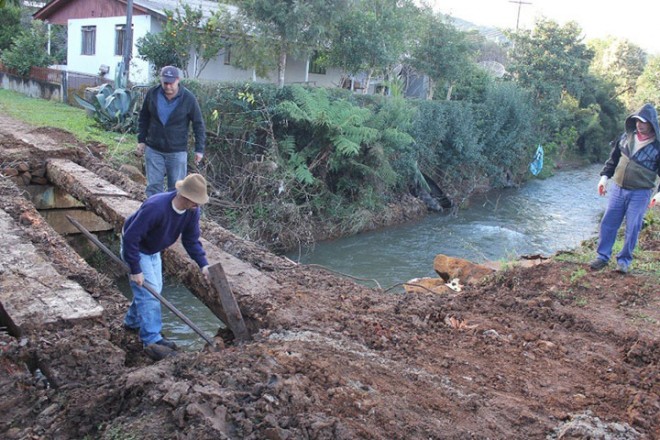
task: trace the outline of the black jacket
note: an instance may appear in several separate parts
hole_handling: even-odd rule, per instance
[[[625,131],[614,145],[609,158],[600,174],[612,178],[621,187],[627,189],[649,189],[655,187],[656,177],[660,175],[660,131],[657,112],[651,104],[645,104],[636,112],[627,117],[625,123]],[[636,134],[636,127],[635,116],[641,116],[652,124],[656,137],[654,141],[632,155],[631,149],[633,142],[633,138]]]
[[[165,153],[187,151],[189,126],[191,122],[195,139],[195,152],[203,153],[206,139],[205,126],[199,105],[194,95],[183,86],[179,84],[179,91],[177,95],[179,102],[168,119],[166,125],[162,124],[157,112],[157,94],[162,93],[162,87],[158,85],[149,90],[146,95],[139,115],[138,126],[138,142],[143,143],[156,150]]]

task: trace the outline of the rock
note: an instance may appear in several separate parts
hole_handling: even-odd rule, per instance
[[[486,277],[494,272],[494,270],[483,265],[476,264],[464,259],[450,257],[443,254],[438,254],[434,260],[434,269],[439,276],[443,279],[444,284],[451,279],[458,278],[463,284],[477,284]]]
[[[445,281],[441,278],[434,278],[427,277],[423,278],[413,278],[403,285],[406,293],[436,293],[438,294],[447,293],[451,291],[449,287],[445,285]]]
[[[146,178],[138,168],[132,165],[124,164],[119,168],[119,171],[128,176],[134,182],[146,185]]]

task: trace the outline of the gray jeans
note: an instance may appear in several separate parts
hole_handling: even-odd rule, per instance
[[[175,183],[185,178],[187,174],[187,152],[162,153],[147,146],[145,152],[145,163],[147,182],[146,193],[147,197],[166,191],[171,191],[175,189]],[[165,177],[167,177],[167,188],[165,189],[164,185]]]

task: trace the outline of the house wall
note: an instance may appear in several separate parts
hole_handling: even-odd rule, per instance
[[[109,66],[109,71],[104,77],[114,79],[118,63],[122,60],[121,55],[114,55],[115,43],[115,25],[125,25],[126,21],[125,15],[115,17],[72,19],[68,20],[68,62],[67,69],[72,71],[98,75],[101,65]],[[146,83],[149,79],[149,66],[147,62],[138,58],[135,43],[139,38],[144,37],[152,28],[152,17],[147,15],[133,16],[133,45],[132,59],[129,74],[130,81],[134,83]],[[81,55],[82,49],[82,26],[96,26],[96,49],[94,55]]]
[[[105,78],[114,80],[118,63],[122,60],[121,55],[114,55],[115,41],[115,26],[125,24],[127,18],[122,15],[111,17],[73,18],[68,20],[68,63],[67,70],[97,75],[102,65],[108,66],[109,70]],[[160,33],[163,27],[162,22],[149,15],[134,15],[133,20],[133,49],[129,75],[129,80],[134,84],[149,84],[158,80],[157,75],[152,74],[149,62],[139,59],[135,43],[148,33]],[[251,70],[243,70],[224,63],[224,54],[221,54],[217,59],[210,61],[200,74],[199,79],[211,81],[253,81],[261,83],[277,83],[277,71],[271,72],[267,78],[256,77]],[[285,76],[285,83],[309,83],[313,85],[327,87],[337,87],[341,76],[341,69],[329,68],[326,74],[306,74],[307,62],[288,58]],[[82,55],[82,26],[96,26],[96,49],[94,55]],[[188,72],[192,77],[194,69],[189,65]]]
[[[278,75],[276,71],[270,72],[267,78],[261,78],[254,76],[252,71],[248,71],[237,68],[233,66],[224,64],[224,54],[221,54],[217,59],[210,61],[201,73],[199,77],[200,80],[231,81],[252,81],[260,83],[276,83]],[[285,75],[285,83],[287,84],[308,82],[312,85],[326,87],[338,87],[341,76],[341,69],[333,68],[328,68],[326,74],[306,74],[307,64],[305,61],[296,60],[288,57]],[[191,66],[189,72],[193,71]]]

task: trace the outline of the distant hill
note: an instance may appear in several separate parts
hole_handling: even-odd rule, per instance
[[[487,39],[501,44],[507,42],[508,40],[504,34],[499,28],[484,26],[477,25],[469,21],[459,18],[451,16],[445,15],[448,19],[450,23],[454,25],[458,29],[464,31],[469,31],[476,30]]]

